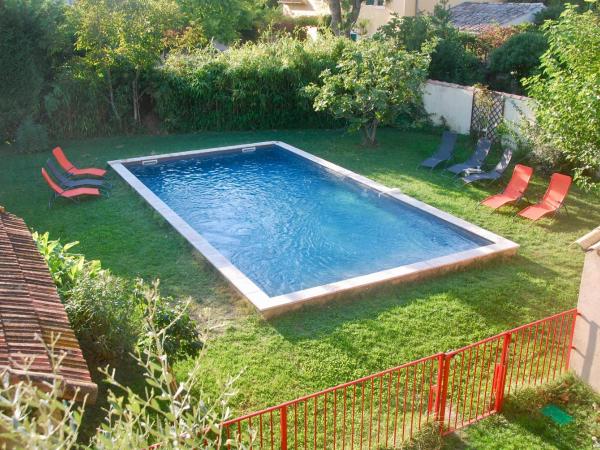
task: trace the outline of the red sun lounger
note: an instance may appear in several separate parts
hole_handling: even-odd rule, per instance
[[[77,201],[80,196],[90,195],[91,196],[96,196],[96,197],[101,195],[100,191],[96,188],[84,187],[77,188],[64,190],[57,184],[52,180],[44,168],[42,168],[41,171],[43,176],[47,183],[54,192],[52,197],[49,202],[49,206],[51,206],[54,200],[59,197],[67,198],[72,200]]]
[[[56,147],[52,152],[57,161],[63,169],[66,172],[70,175],[77,176],[89,175],[98,177],[102,177],[106,174],[106,170],[98,168],[88,168],[80,169],[76,167],[69,161],[60,147]]]
[[[542,199],[538,204],[527,207],[518,213],[522,217],[535,221],[549,214],[555,214],[564,205],[564,201],[567,195],[572,182],[572,177],[558,173],[554,173],[551,177],[548,188]]]
[[[480,203],[493,209],[497,209],[507,204],[519,202],[528,186],[531,177],[533,173],[533,168],[519,164],[516,164],[511,179],[503,192],[489,197],[484,200]]]

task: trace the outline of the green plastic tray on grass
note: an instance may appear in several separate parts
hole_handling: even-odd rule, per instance
[[[573,421],[573,417],[566,413],[564,410],[557,406],[552,404],[549,404],[541,408],[541,411],[544,416],[549,417],[553,421],[559,425],[564,425],[569,423]]]

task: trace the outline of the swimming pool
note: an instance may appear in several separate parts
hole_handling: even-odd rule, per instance
[[[459,219],[361,176],[281,142],[261,143],[115,161],[109,164],[197,249],[246,297],[264,314],[270,315],[324,296],[389,280],[409,280],[494,255],[515,253],[519,245]]]

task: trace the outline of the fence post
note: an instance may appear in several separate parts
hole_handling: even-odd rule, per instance
[[[571,353],[573,348],[573,343],[575,331],[576,322],[577,318],[580,314],[576,308],[573,313],[573,320],[570,332],[570,336],[568,345],[566,362],[565,365],[565,371],[569,371]]]
[[[448,379],[449,377],[450,361],[453,355],[444,354],[440,354],[440,365],[443,369],[443,376],[438,384],[438,393],[437,398],[439,399],[438,402],[437,419],[440,425],[440,433],[444,433],[444,427],[445,415]]]
[[[281,445],[281,450],[287,450],[287,406],[282,406],[280,409],[280,425]]]
[[[433,411],[436,415],[436,420],[440,420],[439,408],[441,393],[442,383],[444,368],[444,354],[440,353],[438,356],[438,369],[436,385],[432,386],[431,393],[435,396],[433,399],[433,405],[430,405],[430,412]]]
[[[497,377],[495,385],[496,385],[495,406],[494,408],[496,412],[500,412],[502,409],[504,398],[504,394],[507,371],[507,359],[508,351],[511,340],[511,333],[505,333],[504,338],[503,345],[500,363],[499,363],[496,377]]]

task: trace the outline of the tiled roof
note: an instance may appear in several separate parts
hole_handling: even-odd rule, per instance
[[[478,32],[491,25],[496,24],[502,26],[507,26],[525,22],[532,20],[534,15],[546,7],[541,3],[485,3],[463,2],[450,9],[451,24],[464,31],[474,32]]]
[[[62,382],[63,398],[74,398],[78,387],[77,399],[82,399],[84,394],[88,394],[87,403],[95,402],[98,387],[92,382],[88,367],[84,359],[77,339],[69,323],[68,318],[46,264],[23,220],[13,215],[0,211],[0,372],[6,371],[17,381],[25,376],[23,369],[26,361],[29,365],[27,375],[37,383],[58,379]],[[53,370],[54,363],[49,352],[50,344],[60,335],[54,347],[54,355],[64,355],[58,370]]]

